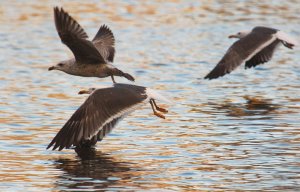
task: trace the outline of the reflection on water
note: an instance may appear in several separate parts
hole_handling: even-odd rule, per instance
[[[223,113],[226,115],[234,117],[243,117],[246,121],[248,118],[246,117],[250,116],[249,118],[253,119],[254,118],[262,118],[271,119],[276,112],[275,110],[279,109],[281,105],[277,104],[273,104],[271,100],[269,99],[258,98],[247,96],[243,96],[246,101],[245,103],[234,103],[231,101],[223,101],[219,103],[208,103],[209,106],[212,107],[213,111],[217,111],[219,113]]]
[[[280,1],[204,1],[167,0],[143,1],[39,1],[2,1],[0,7],[0,50],[0,158],[0,191],[94,191],[99,188],[108,191],[211,191],[216,190],[241,191],[275,191],[299,191],[300,181],[300,120],[300,91],[299,47],[289,51],[280,46],[272,61],[250,70],[244,70],[242,66],[227,76],[211,81],[202,79],[216,64],[233,41],[225,38],[230,34],[249,29],[254,26],[263,25],[281,29],[299,38],[300,3],[294,0]],[[54,26],[52,9],[54,5],[62,5],[83,26],[90,38],[97,32],[99,25],[106,23],[113,31],[116,38],[116,55],[114,64],[134,76],[137,84],[154,88],[169,96],[173,101],[165,120],[155,118],[148,106],[136,111],[118,125],[109,136],[96,145],[96,151],[78,151],[79,155],[72,150],[54,151],[44,149],[66,121],[87,97],[76,93],[81,89],[112,84],[110,79],[85,78],[67,75],[61,72],[48,72],[48,67],[72,55],[65,46],[61,43]],[[128,83],[128,81],[116,77],[117,82]]]
[[[56,182],[56,189],[63,190],[76,190],[80,189],[84,190],[93,189],[101,189],[105,188],[108,189],[113,188],[116,190],[119,188],[129,190],[135,189],[133,184],[125,184],[129,181],[134,177],[139,176],[132,171],[132,165],[124,162],[120,162],[108,154],[105,154],[96,150],[92,148],[93,149],[76,150],[78,157],[74,159],[67,159],[61,158],[54,161],[54,166],[58,169],[63,171],[59,178]]]

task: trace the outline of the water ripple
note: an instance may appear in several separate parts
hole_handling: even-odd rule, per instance
[[[259,25],[268,25],[285,31],[299,37],[299,3],[293,0],[265,2],[231,1],[185,1],[181,0],[155,1],[89,1],[82,3],[71,1],[67,2],[39,1],[33,0],[25,3],[20,1],[4,1],[0,8],[1,39],[0,72],[0,148],[1,164],[0,162],[1,191],[95,191],[101,189],[108,191],[210,191],[214,190],[297,191],[300,185],[300,172],[299,87],[300,73],[298,47],[290,51],[281,46],[270,62],[253,69],[245,70],[241,67],[225,77],[212,81],[202,79],[215,65],[223,55],[232,41],[226,38],[230,34]],[[170,110],[166,120],[161,120],[153,116],[149,106],[137,111],[122,121],[110,135],[97,145],[97,149],[88,151],[46,151],[46,146],[70,116],[84,101],[85,96],[77,95],[79,89],[111,84],[110,79],[83,78],[67,75],[61,72],[48,72],[46,68],[72,55],[60,41],[54,26],[52,9],[53,5],[61,5],[77,19],[91,37],[95,34],[101,24],[105,23],[111,27],[116,37],[117,51],[115,65],[136,77],[136,84],[148,86],[165,93],[173,102],[172,106],[163,105]],[[122,78],[117,78],[117,82],[126,82]]]

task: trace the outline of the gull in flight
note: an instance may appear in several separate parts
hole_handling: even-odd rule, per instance
[[[97,141],[101,141],[107,134],[111,132],[118,122],[132,112],[148,102],[151,105],[154,115],[164,119],[166,117],[161,113],[167,113],[168,111],[161,107],[157,106],[155,100],[161,100],[169,103],[170,101],[153,90],[145,87],[133,85],[114,83],[113,87],[101,88],[99,89],[91,88],[87,90],[80,91],[79,94],[90,94],[86,100],[74,113],[57,134],[48,146],[47,149],[53,146],[53,150],[57,149],[60,150],[72,147],[80,148],[84,147],[89,148],[97,143]]]
[[[234,35],[230,35],[229,38],[238,38],[238,40],[228,49],[226,53],[216,66],[204,79],[214,79],[226,75],[232,71],[240,65],[245,62],[245,68],[250,68],[269,61],[272,57],[275,50],[281,43],[286,47],[292,49],[298,43],[293,38],[289,36],[285,33],[279,30],[271,28],[265,27],[256,27],[250,31],[243,31],[238,33]]]
[[[120,70],[111,64],[113,62],[115,51],[115,46],[114,48],[115,40],[112,31],[105,25],[101,26],[98,32],[92,41],[88,40],[88,36],[82,27],[66,12],[62,8],[54,7],[54,13],[55,25],[59,36],[64,44],[73,52],[74,58],[73,58],[59,62],[58,64],[49,68],[49,70],[59,70],[69,74],[77,76],[90,77],[97,77],[102,78],[110,76],[112,79],[113,83],[115,83],[114,76],[119,76],[124,77],[130,81],[134,81],[134,79],[131,75]]]

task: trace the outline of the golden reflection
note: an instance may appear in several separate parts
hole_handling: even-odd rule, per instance
[[[272,114],[276,114],[277,112],[276,111],[282,107],[281,105],[273,103],[271,99],[267,99],[260,96],[256,96],[256,97],[245,95],[243,98],[245,99],[245,103],[235,102],[231,100],[224,100],[217,103],[211,102],[199,104],[189,104],[190,107],[189,112],[191,113],[210,114],[223,113],[228,116],[236,117],[251,116],[258,116],[265,115],[267,119],[268,118],[272,118]],[[291,111],[286,111],[283,113],[288,113]],[[189,121],[193,121],[191,120],[189,119]]]
[[[254,97],[245,95],[244,98],[246,101],[246,103],[233,103],[229,101],[224,101],[221,103],[209,103],[208,105],[219,112],[222,112],[229,116],[237,117],[248,116],[252,116],[269,115],[269,116],[265,118],[271,118],[273,117],[269,114],[275,113],[275,111],[281,107],[279,104],[273,104],[271,99],[266,99],[259,96],[260,97]]]
[[[48,94],[47,97],[51,98],[62,99],[66,99],[71,98],[67,95],[62,93],[50,93],[52,94]]]
[[[3,48],[0,83],[1,89],[0,108],[0,145],[1,167],[0,174],[4,185],[10,186],[9,191],[72,191],[87,191],[91,188],[134,191],[181,191],[246,190],[283,189],[286,185],[292,190],[296,188],[300,163],[296,163],[295,158],[299,152],[299,91],[297,62],[289,58],[289,53],[273,62],[286,66],[269,77],[282,77],[283,81],[267,82],[264,76],[247,74],[247,78],[254,79],[247,85],[244,79],[234,82],[222,81],[218,86],[224,90],[233,89],[239,101],[227,99],[205,89],[212,89],[217,83],[189,83],[200,77],[217,55],[223,55],[224,48],[217,49],[213,46],[229,45],[223,38],[230,31],[238,31],[257,22],[281,26],[299,35],[295,27],[299,22],[299,3],[295,1],[274,1],[278,3],[249,1],[229,2],[224,0],[210,1],[159,0],[149,1],[37,1],[32,1],[2,1],[0,6],[1,38]],[[83,27],[90,25],[88,33],[91,39],[101,24],[107,24],[113,28],[117,42],[117,51],[116,64],[136,72],[142,70],[137,83],[153,83],[152,88],[160,90],[179,90],[172,93],[173,106],[166,120],[149,120],[153,118],[152,111],[145,107],[143,112],[135,112],[112,132],[118,136],[109,137],[97,146],[110,154],[97,151],[77,151],[78,156],[71,150],[56,152],[45,150],[46,145],[53,136],[53,130],[61,127],[72,111],[61,111],[62,106],[75,107],[80,104],[83,98],[75,96],[77,89],[93,82],[100,85],[104,81],[90,80],[82,81],[59,74],[53,76],[47,73],[47,66],[62,56],[61,50],[66,49],[59,42],[53,19],[53,10],[54,5],[66,7]],[[269,118],[265,127],[262,121],[258,121],[259,125],[236,125],[234,116],[248,121],[247,116],[251,116],[251,120],[257,118]],[[258,84],[265,86],[264,91],[273,97],[245,95],[242,99],[246,85],[251,91],[256,90]],[[192,60],[204,60],[208,65],[188,63]],[[55,91],[55,82],[64,87],[60,93]],[[227,123],[234,126],[228,127],[219,125],[218,120]],[[190,75],[188,77],[180,76],[183,72]],[[151,65],[151,63],[162,63],[166,65]],[[73,53],[67,52],[71,58]]]
[[[63,171],[59,177],[58,175],[58,180],[55,185],[55,189],[70,189],[68,190],[82,189],[85,185],[87,188],[98,189],[120,187],[123,189],[147,189],[147,187],[139,185],[138,183],[132,182],[132,179],[139,177],[143,174],[137,164],[132,164],[125,162],[120,161],[107,154],[97,151],[93,148],[86,149],[75,149],[79,159],[75,159],[60,158],[54,161],[54,166],[59,170]]]
[[[246,109],[251,110],[260,110],[258,109],[266,110],[266,113],[269,113],[273,111],[274,110],[278,109],[281,106],[277,104],[273,104],[271,99],[267,99],[262,97],[253,97],[246,95],[245,94],[244,98],[246,101]]]

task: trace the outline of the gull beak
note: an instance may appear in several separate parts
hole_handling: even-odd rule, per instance
[[[89,94],[89,90],[82,90],[77,93],[79,94]]]
[[[52,66],[48,68],[48,71],[54,70],[55,68],[56,67]]]
[[[235,35],[229,35],[228,38],[239,38]]]

